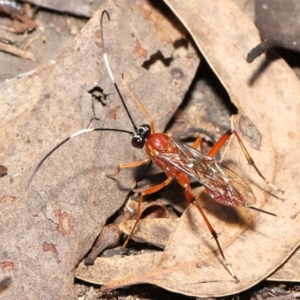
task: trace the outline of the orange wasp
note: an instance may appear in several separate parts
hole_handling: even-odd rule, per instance
[[[123,105],[133,126],[135,132],[120,129],[110,128],[90,128],[79,131],[68,137],[51,150],[39,163],[29,181],[29,185],[38,170],[46,159],[58,148],[72,138],[81,134],[94,131],[113,131],[126,133],[132,136],[131,143],[134,148],[144,148],[149,157],[141,161],[119,164],[117,168],[117,172],[109,177],[115,177],[123,169],[137,167],[151,161],[165,173],[168,179],[159,184],[142,191],[138,201],[136,213],[136,221],[124,244],[124,248],[134,233],[141,216],[141,206],[144,196],[157,192],[169,184],[175,177],[184,190],[186,198],[191,203],[196,206],[216,242],[219,251],[227,269],[236,281],[239,281],[228,264],[218,239],[218,235],[206,216],[198,201],[192,194],[191,190],[190,177],[202,184],[209,195],[216,201],[224,205],[231,206],[242,206],[275,216],[273,213],[263,210],[252,205],[255,201],[255,197],[250,187],[241,177],[221,163],[217,162],[214,157],[232,134],[236,137],[249,164],[253,166],[260,177],[275,190],[280,191],[276,187],[266,180],[254,163],[236,131],[231,129],[227,131],[211,149],[206,155],[196,149],[200,144],[202,140],[199,136],[192,147],[185,144],[176,138],[167,134],[155,132],[154,123],[149,113],[139,101],[128,91],[130,95],[144,114],[148,117],[149,124],[144,124],[139,127],[136,126],[130,114],[114,78],[106,55],[103,32],[103,19],[105,14],[110,21],[109,15],[107,11],[103,11],[100,18],[101,39],[103,50],[103,56],[108,72]]]

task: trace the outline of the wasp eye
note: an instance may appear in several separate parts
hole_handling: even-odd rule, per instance
[[[146,140],[149,136],[151,133],[151,127],[147,124],[142,124],[137,130],[137,134],[132,138],[131,143],[133,147],[138,148],[143,148]]]
[[[134,135],[131,141],[132,146],[135,148],[139,148],[139,149],[143,148],[143,147],[145,143],[145,139],[144,139],[140,136],[139,135],[135,135],[135,137]]]
[[[137,135],[141,136],[141,138],[146,139],[148,138],[151,133],[151,129],[149,125],[148,124],[144,124],[140,126],[137,130]]]

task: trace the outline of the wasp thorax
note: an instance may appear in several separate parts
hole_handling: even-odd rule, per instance
[[[168,135],[160,133],[155,133],[150,136],[147,142],[148,142],[149,147],[154,150],[156,150],[160,152],[172,152],[173,148],[171,150],[170,147],[170,140]]]

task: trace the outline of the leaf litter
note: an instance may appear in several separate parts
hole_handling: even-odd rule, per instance
[[[257,188],[256,184],[250,185],[254,189],[257,197],[257,203],[274,212],[278,215],[276,219],[264,220],[270,217],[255,214],[251,217],[252,212],[242,212],[221,207],[212,204],[208,198],[204,206],[207,211],[209,217],[212,221],[218,232],[223,246],[228,259],[232,264],[235,271],[240,279],[239,270],[234,264],[238,264],[242,268],[249,268],[245,270],[248,270],[255,267],[255,279],[248,280],[247,285],[250,286],[255,282],[266,277],[270,272],[285,261],[299,242],[295,233],[299,229],[297,212],[299,211],[299,206],[295,198],[297,194],[298,183],[296,166],[297,156],[297,149],[290,149],[287,151],[286,147],[297,146],[297,135],[295,134],[298,125],[296,119],[298,107],[296,101],[298,92],[298,83],[294,75],[282,60],[274,62],[262,73],[258,72],[260,66],[263,64],[265,57],[263,57],[252,67],[244,65],[244,60],[247,53],[259,40],[256,31],[245,17],[239,14],[229,1],[221,1],[217,4],[201,3],[201,10],[190,6],[192,2],[187,2],[184,8],[176,6],[175,10],[181,17],[183,21],[194,35],[198,35],[196,39],[202,48],[202,51],[224,85],[241,113],[251,119],[262,135],[262,145],[259,153],[247,144],[248,149],[250,148],[253,157],[268,179],[274,178],[277,185],[285,190],[284,202],[269,196]],[[36,125],[27,127],[29,123],[28,118],[30,110],[38,102],[43,91],[45,91],[45,85],[40,83],[58,78],[58,73],[61,77],[62,71],[55,73],[55,76],[51,76],[54,67],[50,65],[49,66],[40,68],[35,77],[30,74],[23,80],[14,80],[2,89],[3,94],[2,99],[11,99],[11,102],[0,101],[4,108],[1,112],[7,112],[12,102],[18,100],[17,105],[14,103],[14,115],[4,114],[2,120],[4,120],[3,127],[1,127],[6,129],[1,133],[1,139],[7,142],[2,145],[1,154],[6,153],[15,159],[16,165],[10,162],[5,164],[15,176],[9,176],[10,184],[7,179],[2,179],[6,186],[13,184],[14,188],[18,182],[18,166],[25,161],[29,157],[30,164],[26,168],[33,168],[32,161],[38,161],[38,154],[41,156],[57,142],[66,136],[66,128],[58,130],[52,127],[60,127],[59,123],[55,118],[55,122],[49,122],[45,117],[44,113],[40,119],[45,118],[45,125],[39,130],[49,138],[49,144],[45,145],[38,153],[27,155],[28,150],[24,151],[24,144],[18,148],[14,143],[14,139],[18,134],[22,133],[22,139],[26,145],[30,145],[31,140],[20,130],[15,130],[20,128],[26,124],[27,133],[31,130],[36,130]],[[4,231],[4,236],[9,240],[12,233],[15,235],[19,232],[23,233],[23,229],[29,219],[32,228],[38,227],[45,234],[41,235],[45,237],[50,234],[34,222],[35,221],[33,215],[39,217],[36,211],[40,211],[47,217],[50,222],[58,222],[57,217],[67,214],[54,214],[50,203],[44,210],[39,207],[45,205],[39,201],[35,202],[32,200],[31,206],[28,210],[21,206],[19,201],[19,211],[13,203],[5,205],[3,212],[4,216],[0,218],[5,222]],[[195,234],[197,238],[202,240],[197,241],[198,252],[196,256],[197,262],[193,262],[191,253],[185,252],[186,248],[182,248],[183,253],[176,254],[175,260],[168,261],[168,252],[165,253],[166,260],[163,261],[166,267],[175,270],[177,264],[179,269],[184,268],[191,262],[190,270],[201,269],[205,274],[206,268],[210,268],[209,263],[213,264],[211,256],[214,254],[215,246],[210,240],[209,235],[206,240],[207,229],[200,224],[201,235]],[[229,284],[224,287],[224,278],[229,274],[222,275],[222,265],[216,265],[211,269],[211,273],[215,274],[215,286],[212,282],[204,281],[200,282],[195,274],[194,281],[189,283],[195,285],[198,290],[202,289],[206,284],[211,284],[210,288],[215,296],[233,292]],[[45,268],[47,275],[51,274],[51,265],[55,266],[55,278],[48,278],[49,282],[57,282],[57,278],[69,278],[69,274],[62,272],[61,268],[57,269],[57,261],[49,260],[49,256],[46,256],[44,262],[42,257],[37,261],[30,261],[32,255],[25,255],[33,249],[28,250],[28,245],[19,239],[19,245],[23,249],[24,253],[23,257],[18,259],[24,259],[28,266],[38,263]],[[144,280],[159,285],[153,278],[157,275],[156,279],[159,281],[161,274],[154,274],[151,268],[156,267],[156,260],[162,261],[162,254],[151,254],[153,259],[140,259],[145,263],[143,271],[148,270],[143,278],[140,278],[137,282]],[[238,153],[234,153],[231,146],[228,156],[227,161],[236,161],[248,182],[252,181],[257,182],[254,174],[254,179],[250,179],[249,168],[241,169],[245,161],[244,157],[239,157],[241,151],[237,148]],[[92,227],[88,233],[84,233],[90,238],[81,240],[82,236],[78,235],[78,240],[82,242],[80,245],[85,245],[87,239],[91,244],[95,237],[95,231],[98,231],[109,213],[102,218],[103,222],[99,221],[95,222],[97,210],[92,217]],[[97,74],[87,65],[80,68],[78,63],[75,63],[76,68],[80,69],[83,75],[88,73],[91,76],[90,83],[85,83],[88,89],[93,86],[92,81],[97,81],[99,77],[99,69]],[[183,281],[179,283],[178,287],[173,287],[166,276],[162,285],[163,287],[183,293],[195,291],[188,286],[187,288],[183,287],[184,283],[184,275]],[[230,19],[239,20],[239,27],[234,23],[227,22],[235,32],[223,33],[223,29],[228,29],[225,23],[216,24],[215,20],[209,19],[215,15],[219,21],[225,21],[220,17],[224,14]],[[72,245],[73,241],[68,241],[68,252],[59,253],[60,257],[66,261],[72,257],[70,250],[76,252]],[[30,288],[32,283],[26,281],[28,277],[28,271],[23,276],[16,279],[20,287],[24,284]],[[61,98],[64,101],[78,101],[78,98],[90,98],[85,94],[77,98],[73,96],[67,97],[68,93],[62,93]],[[10,250],[11,256],[15,262],[19,262],[13,246],[10,247],[8,242],[4,250]],[[23,199],[23,195],[16,190],[12,189],[1,189],[1,194],[8,191],[17,196],[19,200]],[[15,210],[11,216],[17,216],[20,224],[16,227],[14,222],[6,214],[11,210]],[[80,129],[85,126],[91,112],[87,108],[87,114],[83,117],[84,121],[77,127]],[[76,254],[74,260],[66,267],[70,267],[86,251],[83,246],[83,250]],[[57,286],[49,284],[45,290],[51,298],[51,290],[57,291]],[[80,37],[85,44],[89,45],[94,43],[88,41],[89,34],[82,35]],[[44,182],[49,185],[53,184],[52,181],[56,178],[51,177],[51,169],[47,169],[50,175],[50,179],[45,178]],[[244,85],[247,80],[243,81],[244,76],[251,81],[249,91],[244,89]],[[185,243],[175,241],[175,232],[171,239],[175,242],[174,247],[183,247]],[[52,168],[61,171],[61,166],[65,166],[65,161],[61,161]],[[206,16],[197,19],[194,23],[197,27],[192,26],[194,15],[197,11],[200,16]],[[34,278],[34,274],[38,274],[41,278],[43,273],[41,268],[35,269],[33,266],[35,272],[31,278]],[[16,87],[15,95],[22,95],[19,97],[12,98],[11,91],[12,86]],[[69,112],[69,117],[67,121],[78,114],[78,110]],[[242,240],[244,244],[238,250],[231,249]],[[229,48],[227,43],[217,44],[224,38],[230,41],[229,45],[234,46]],[[111,163],[115,165],[121,161],[131,161],[126,159],[122,158]],[[58,88],[47,88],[51,91],[60,90],[64,91],[64,87]],[[203,244],[206,251],[210,249],[210,252],[204,252],[203,260],[201,254]],[[57,111],[53,110],[55,116],[60,115],[62,110],[58,109]],[[91,53],[89,57],[93,57],[97,50],[91,48]],[[184,241],[187,235],[185,231],[185,236],[179,236],[179,241]],[[126,265],[131,267],[133,274],[136,263]],[[237,117],[234,123],[237,129],[240,123]],[[220,285],[220,280],[222,284],[223,290],[217,289],[216,284]],[[48,100],[48,93],[44,93],[43,101]],[[218,36],[217,41],[208,39],[208,37],[213,37]],[[185,10],[191,13],[189,17],[184,16]],[[248,32],[244,39],[240,31]],[[68,203],[70,197],[66,197],[62,203]],[[195,216],[195,224],[200,221],[199,216]],[[236,286],[238,291],[245,289],[245,283],[244,287]],[[236,41],[230,34],[237,35],[239,39]],[[63,55],[60,62],[65,67],[63,63],[66,59]],[[189,209],[179,222],[182,223],[185,216],[191,209]],[[199,34],[196,30],[202,28],[204,32]],[[87,214],[89,205],[85,208],[81,207]],[[233,233],[238,226],[241,232]],[[69,103],[65,106],[69,108],[75,103]],[[187,259],[183,261],[186,265],[182,266],[180,259]],[[136,255],[135,256],[134,262],[140,263]],[[69,53],[71,63],[75,59]],[[72,288],[72,283],[70,280],[67,287]],[[121,66],[117,65],[115,73],[119,73],[118,69]],[[79,160],[74,159],[74,165],[78,164]],[[74,49],[79,49],[73,46],[71,53],[75,53]],[[203,23],[213,26],[199,26]],[[70,133],[77,129],[76,125],[74,129],[70,129]],[[22,159],[18,157],[18,153],[22,153]],[[170,243],[169,249],[173,250],[173,245]],[[67,289],[66,285],[61,291],[62,293]],[[122,258],[125,266],[126,264],[126,258]],[[98,26],[94,23],[95,33]],[[249,73],[245,72],[246,68],[250,68]],[[78,187],[78,183],[76,188],[70,188],[73,192]],[[74,198],[83,199],[80,197],[73,195]],[[121,204],[111,205],[115,208]],[[190,223],[190,217],[188,217],[186,222]],[[256,247],[259,242],[264,245]],[[264,152],[269,155],[267,157],[263,156]],[[128,56],[124,49],[124,57]],[[114,187],[110,193],[116,192]],[[47,136],[47,130],[52,129]],[[180,278],[181,274],[177,275],[176,279]],[[114,36],[109,43],[113,43]],[[227,67],[226,60],[230,60]],[[59,180],[63,177],[59,173]],[[27,290],[29,296],[32,291]],[[12,148],[9,153],[7,152],[10,147]],[[66,156],[71,160],[70,154]],[[111,22],[108,27],[113,27]],[[82,59],[75,60],[75,62],[81,61]],[[23,216],[26,221],[18,216]],[[16,116],[20,117],[16,122]],[[53,135],[53,129],[57,131]],[[91,152],[93,147],[89,145]],[[44,196],[43,190],[40,196]],[[228,215],[234,215],[231,219]],[[270,249],[272,249],[272,255],[270,255]],[[245,267],[245,261],[249,263]],[[17,289],[15,295],[19,295]],[[33,244],[34,248],[39,245]],[[106,74],[104,68],[102,73]],[[54,171],[55,177],[58,173]],[[25,179],[22,184],[24,188]],[[107,283],[108,279],[102,282]],[[246,75],[240,76],[244,72]],[[120,197],[124,199],[124,194]],[[80,221],[76,225],[80,226]],[[187,230],[191,230],[190,225]],[[198,227],[193,229],[198,231]],[[266,239],[271,243],[266,243]],[[124,277],[129,274],[124,273]],[[88,221],[85,225],[89,226]],[[211,11],[215,13],[206,13]],[[60,123],[64,124],[65,120]],[[99,60],[103,59],[99,56]],[[114,60],[113,56],[110,60]],[[35,159],[32,155],[36,155]],[[78,165],[78,173],[80,169]],[[230,237],[226,237],[229,233]],[[248,242],[252,239],[252,243]],[[228,243],[224,242],[228,239]],[[71,291],[68,296],[73,293]],[[217,5],[220,7],[213,7]],[[2,158],[6,156],[1,155]],[[286,178],[290,180],[283,180]],[[284,204],[284,211],[282,208]],[[186,253],[190,254],[185,256]]]
[[[101,281],[104,291],[138,283],[151,283],[172,291],[197,297],[220,296],[235,294],[247,289],[268,276],[287,260],[299,244],[299,215],[300,205],[297,199],[299,185],[298,170],[299,153],[296,148],[299,142],[297,133],[299,126],[297,97],[300,93],[299,83],[293,71],[284,61],[278,58],[270,63],[264,55],[251,65],[246,64],[246,56],[250,49],[260,41],[258,31],[250,20],[228,0],[215,2],[201,1],[166,1],[172,10],[180,19],[193,37],[200,50],[226,89],[231,99],[238,109],[238,114],[232,118],[232,127],[238,131],[259,168],[265,176],[285,191],[284,200],[272,196],[268,188],[248,166],[241,150],[234,141],[230,144],[223,161],[233,168],[238,166],[239,172],[250,185],[256,196],[257,206],[277,214],[277,217],[268,216],[242,208],[238,209],[220,206],[204,196],[201,200],[209,219],[219,234],[220,243],[240,282],[235,283],[220,262],[216,250],[216,246],[195,209],[192,207],[183,214],[163,253],[146,254],[129,258],[120,257],[116,259],[116,265],[123,264],[124,270],[120,268],[116,277]],[[98,258],[97,262],[103,269],[107,259]],[[113,274],[113,263],[109,267]],[[257,144],[259,135],[262,140]],[[255,126],[254,132],[249,126]]]
[[[4,275],[12,277],[13,285],[3,293],[9,299],[17,299],[21,294],[32,299],[71,299],[75,298],[74,283],[74,275],[72,271],[89,250],[108,218],[122,206],[127,194],[135,185],[134,174],[130,170],[122,172],[118,178],[118,182],[109,179],[105,176],[112,173],[120,162],[132,161],[143,158],[143,153],[134,150],[130,145],[129,137],[111,132],[81,136],[64,145],[46,161],[26,191],[26,186],[35,167],[47,152],[70,134],[87,127],[93,114],[91,102],[92,96],[87,92],[97,85],[103,89],[105,94],[110,94],[106,105],[95,103],[96,115],[101,119],[93,126],[129,129],[130,123],[111,84],[103,60],[99,36],[99,20],[101,11],[107,9],[111,15],[111,21],[105,24],[107,51],[112,69],[118,82],[121,82],[121,72],[125,75],[126,81],[132,91],[143,103],[154,117],[158,129],[162,130],[176,109],[191,83],[199,61],[192,48],[187,49],[186,56],[172,59],[174,48],[173,42],[163,42],[158,38],[153,21],[145,21],[145,16],[134,2],[118,2],[118,6],[112,1],[108,1],[94,16],[66,50],[50,63],[2,84],[0,101],[1,129],[0,159],[9,171],[9,175],[1,177],[0,198],[15,199],[1,202],[0,218],[1,222],[1,238],[4,242],[0,250],[1,265],[12,266],[3,270]],[[153,73],[141,67],[160,48],[163,58],[171,58],[170,66],[162,64],[157,72]],[[130,99],[125,98],[135,121],[140,124],[145,122],[145,118]],[[172,69],[182,70],[183,77],[175,78]],[[183,35],[177,32],[176,38]],[[119,85],[124,96],[123,86]]]

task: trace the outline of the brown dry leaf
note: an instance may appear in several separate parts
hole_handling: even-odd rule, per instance
[[[101,231],[94,244],[88,255],[85,257],[84,262],[85,265],[93,265],[94,262],[98,255],[104,251],[105,249],[112,248],[116,247],[120,245],[122,241],[123,233],[119,228],[120,223],[131,218],[132,214],[129,212],[126,212],[122,213],[115,219],[113,223],[104,226]]]
[[[300,21],[298,17],[300,12],[300,2],[296,0],[291,0],[287,2],[283,2],[279,0],[255,0],[255,7],[256,23],[261,35],[262,40],[273,41],[275,47],[281,47],[293,50],[299,52],[300,50],[299,41],[300,43],[299,35]]]
[[[166,1],[182,21],[194,38],[201,51],[227,90],[232,100],[240,112],[233,119],[233,128],[237,130],[262,173],[269,179],[285,191],[284,200],[273,197],[263,190],[269,190],[251,167],[247,166],[245,157],[236,142],[232,143],[228,149],[225,162],[238,168],[240,173],[251,186],[257,198],[256,206],[275,213],[277,218],[242,208],[237,209],[221,206],[209,199],[203,205],[208,216],[219,235],[220,243],[240,282],[236,283],[222,265],[214,242],[200,217],[193,207],[188,210],[169,241],[160,263],[145,268],[145,273],[108,283],[104,290],[142,282],[152,283],[172,291],[199,297],[228,295],[237,293],[250,287],[265,278],[284,262],[299,244],[300,216],[300,204],[297,198],[299,191],[299,178],[298,165],[300,153],[297,148],[299,143],[299,106],[300,86],[295,74],[283,60],[278,59],[269,64],[268,68],[261,68],[265,61],[265,55],[251,65],[246,63],[246,55],[250,48],[259,42],[258,31],[250,20],[235,6],[228,0],[215,1]]]
[[[157,252],[152,254],[146,253],[134,256],[134,263],[132,256],[126,257],[117,255],[111,258],[99,257],[94,266],[87,268],[82,262],[76,270],[76,277],[82,280],[100,285],[106,283],[108,278],[122,279],[123,277],[134,276],[140,278],[140,269],[135,266],[141,266],[144,267],[143,274],[147,268],[148,275],[151,275],[150,271],[159,265],[162,259],[162,253]],[[176,226],[178,219],[148,219],[140,221],[138,230],[133,237],[134,240],[140,242],[145,242],[161,248],[165,248],[167,241],[174,230]],[[275,281],[287,281],[298,282],[300,278],[299,266],[300,256],[299,248],[279,270],[269,276],[266,280]],[[120,228],[124,233],[129,234],[135,222],[133,219],[120,224]],[[185,243],[198,241],[198,236],[192,235],[186,235]],[[189,214],[188,214],[184,221],[179,224],[186,226],[189,222],[193,223]],[[177,243],[175,235],[171,240],[176,244],[172,246],[176,249],[174,250],[182,248]],[[199,227],[196,225],[199,221],[198,216],[198,212],[196,212],[195,218],[195,226],[197,231]],[[191,228],[182,228],[182,232],[181,235],[191,231]],[[194,231],[195,234],[201,234],[201,232]],[[207,232],[203,232],[203,234],[207,234]],[[185,261],[185,253],[183,258]],[[131,268],[127,267],[131,264]],[[117,273],[118,278],[115,277]],[[199,263],[199,269],[201,266]]]
[[[98,257],[95,261],[93,266],[86,267],[82,261],[78,266],[75,274],[76,278],[92,283],[101,285],[105,284],[111,280],[111,278],[122,281],[122,279],[131,276],[139,279],[139,275],[149,271],[158,264],[161,259],[162,252],[154,252],[152,253],[145,253],[141,255],[134,255],[130,256],[118,255],[108,258]]]
[[[25,2],[29,2],[35,5],[57,11],[62,13],[66,13],[73,14],[85,17],[91,17],[96,10],[102,5],[104,1],[102,0],[87,1],[83,0],[75,0],[71,3],[67,1],[53,0],[31,0],[29,1],[23,1]]]
[[[152,114],[158,130],[162,130],[182,99],[193,77],[199,61],[192,51],[185,57],[174,59],[168,68],[162,64],[160,70],[154,74],[141,67],[158,49],[167,57],[171,57],[174,47],[173,43],[162,43],[156,33],[154,23],[147,20],[140,7],[133,1],[115,3],[111,0],[95,15],[76,38],[70,47],[51,63],[1,85],[0,113],[1,125],[0,162],[8,168],[8,175],[0,178],[0,212],[1,242],[0,257],[1,277],[10,276],[15,284],[5,292],[6,299],[16,299],[23,295],[31,299],[74,299],[73,282],[74,268],[91,247],[107,218],[121,206],[128,192],[134,185],[134,179],[130,170],[124,170],[118,177],[118,182],[109,179],[105,176],[114,172],[118,163],[134,161],[145,157],[142,151],[132,149],[129,135],[112,132],[96,132],[75,138],[58,149],[44,164],[26,191],[26,185],[36,165],[48,151],[70,134],[87,126],[92,116],[91,95],[87,92],[97,84],[109,95],[106,106],[96,103],[97,116],[102,119],[94,126],[132,130],[132,127],[109,78],[103,60],[100,42],[99,21],[101,10],[108,9],[112,21],[105,19],[104,25],[107,53],[115,78],[119,83],[122,72],[130,88]],[[127,97],[121,84],[120,88],[137,124],[146,123],[147,119],[136,107],[132,100]],[[183,76],[174,78],[179,70]]]
[[[168,240],[170,236],[174,230],[178,222],[178,219],[159,218],[140,220],[138,225],[138,229],[131,239],[135,240],[137,242],[151,244],[164,249]],[[125,234],[129,235],[135,223],[135,220],[130,220],[121,223],[119,227]]]
[[[267,280],[274,281],[281,281],[296,282],[300,282],[300,250],[299,247],[285,263],[284,265],[275,272],[268,277]]]

